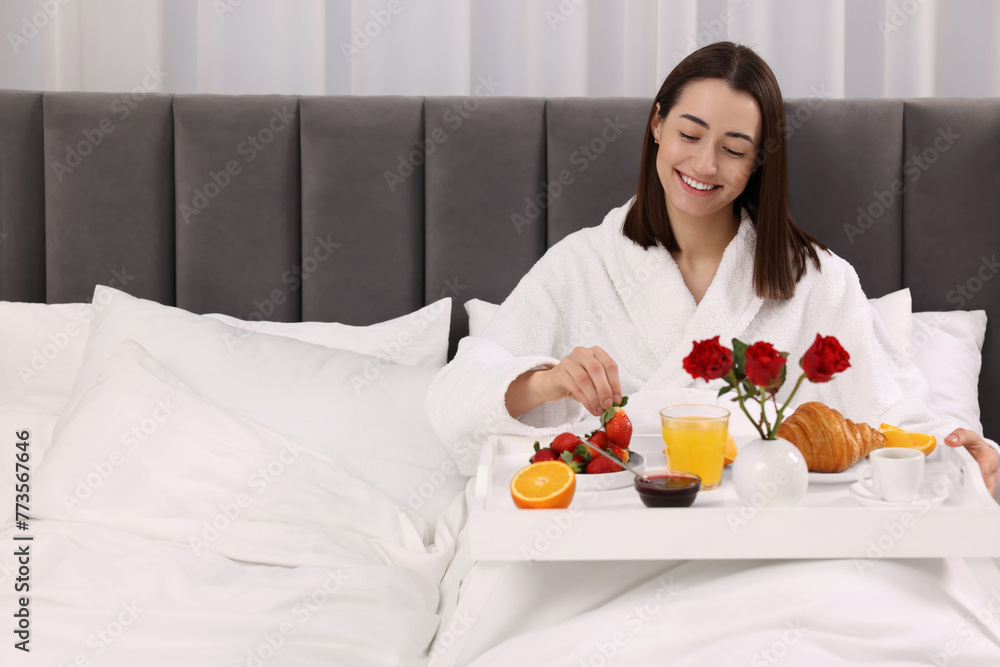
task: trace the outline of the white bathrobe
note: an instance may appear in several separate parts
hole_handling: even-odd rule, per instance
[[[644,250],[621,233],[628,204],[610,211],[600,226],[580,230],[557,243],[539,260],[500,307],[482,336],[462,339],[455,359],[438,374],[427,397],[429,419],[465,474],[474,474],[479,450],[489,434],[552,435],[589,416],[578,402],[569,399],[541,406],[515,420],[507,412],[504,399],[509,383],[527,370],[553,365],[578,346],[602,346],[618,364],[623,394],[667,388],[713,390],[701,393],[714,403],[714,393],[724,382],[696,380],[683,370],[682,359],[691,353],[693,342],[717,336],[729,348],[734,337],[748,344],[763,340],[790,354],[787,381],[777,397],[783,401],[799,376],[798,361],[819,334],[836,337],[850,355],[851,367],[826,383],[804,382],[795,397],[795,404],[817,399],[841,411],[847,418],[876,425],[883,422],[943,437],[960,425],[937,417],[927,404],[927,385],[921,373],[890,339],[880,319],[872,312],[853,267],[835,254],[820,251],[821,271],[811,263],[787,301],[763,300],[755,294],[752,279],[756,232],[746,216],[724,254],[716,275],[700,303],[696,304],[674,260],[662,246]]]

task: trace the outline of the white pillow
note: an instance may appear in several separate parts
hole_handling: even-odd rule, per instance
[[[388,360],[255,332],[241,332],[219,321],[131,296],[108,287],[97,286],[94,297],[95,312],[83,360],[66,410],[72,410],[85,390],[95,383],[102,365],[124,340],[135,340],[193,391],[231,411],[242,414],[335,460],[400,503],[420,512],[431,522],[464,490],[466,478],[462,477],[427,420],[424,404],[426,390],[439,369],[395,364]],[[233,348],[229,343],[240,334],[242,342]]]
[[[110,357],[95,384],[84,392],[75,410],[62,417],[52,445],[34,476],[32,517],[76,521],[128,528],[155,539],[189,544],[197,553],[225,546],[227,556],[249,560],[269,551],[259,545],[269,533],[334,542],[379,563],[378,551],[363,536],[420,552],[425,548],[417,531],[394,503],[325,456],[200,397],[174,377],[134,341],[125,341]],[[203,523],[214,524],[215,532],[206,532]],[[356,508],[364,507],[364,517],[357,516]]]
[[[901,350],[909,350],[911,335],[911,295],[908,287],[878,298],[869,299],[870,304],[882,321],[892,339]],[[464,304],[469,320],[469,336],[481,336],[499,306],[479,299],[471,299]]]
[[[93,312],[91,304],[42,304],[0,301],[0,406],[10,410],[55,415],[62,413],[82,360]],[[451,301],[450,296],[402,317],[367,326],[352,326],[335,323],[308,322],[304,323],[249,322],[219,314],[206,315],[241,329],[229,341],[231,346],[239,345],[248,330],[301,340],[332,348],[343,348],[408,365],[440,368],[446,363],[450,329]]]
[[[344,349],[393,361],[405,365],[441,368],[447,363],[451,313],[451,297],[447,297],[409,314],[370,326],[355,326],[336,323],[309,322],[297,323],[282,323],[259,320],[246,321],[222,314],[205,315],[237,328],[240,332],[230,343],[231,347],[238,345],[250,331],[286,337],[327,347]]]
[[[0,302],[0,406],[12,411],[57,415],[61,413],[80,365],[93,313],[90,304],[42,304],[11,302]]]
[[[911,342],[912,330],[912,300],[909,288],[905,288],[877,298],[869,299],[869,304],[878,315],[886,329],[891,339],[901,351],[908,356],[912,356]]]
[[[978,392],[978,385],[982,362],[981,351],[985,336],[987,317],[984,310],[971,311],[923,312],[913,314],[912,356],[914,362],[928,380],[931,406],[940,417],[951,418],[966,427],[982,433]]]
[[[469,336],[481,336],[483,331],[492,319],[499,305],[488,302],[478,299],[471,299],[464,304],[469,320]]]

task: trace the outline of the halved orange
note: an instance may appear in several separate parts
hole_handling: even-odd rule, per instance
[[[733,462],[737,456],[738,451],[735,440],[731,434],[727,434],[727,441],[725,447],[725,457],[724,466],[727,466]]]
[[[565,508],[569,506],[575,491],[575,473],[568,465],[560,461],[542,461],[530,465],[518,471],[513,477],[510,484],[511,495],[516,506],[523,509]]]
[[[887,437],[887,447],[905,447],[919,450],[926,455],[930,455],[934,450],[936,446],[936,438],[932,435],[919,433],[905,430],[895,426],[883,423],[879,426],[879,431]]]

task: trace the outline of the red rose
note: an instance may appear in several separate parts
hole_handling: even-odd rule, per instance
[[[784,357],[768,342],[757,342],[747,348],[745,352],[745,374],[755,386],[770,388],[780,382],[782,371],[786,361]]]
[[[813,344],[804,355],[800,363],[807,378],[813,382],[828,382],[834,373],[841,372],[850,367],[849,355],[842,347],[834,336],[824,337],[818,334]]]
[[[701,378],[707,380],[712,380],[720,378],[726,375],[732,367],[732,351],[719,344],[719,335],[711,339],[694,342],[693,350],[683,361],[683,366],[686,371],[695,378]]]

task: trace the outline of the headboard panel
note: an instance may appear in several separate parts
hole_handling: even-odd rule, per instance
[[[389,319],[424,306],[424,168],[421,164],[397,174],[401,160],[410,165],[410,154],[421,146],[424,133],[424,102],[418,98],[315,97],[301,99],[302,185],[302,239],[301,282],[303,319],[363,324]],[[294,273],[280,286],[294,293],[297,283]]]
[[[175,300],[174,155],[172,95],[149,95],[137,102],[131,95],[97,93],[44,94],[43,98],[45,182],[46,294],[48,302],[88,302],[96,283],[123,287],[136,296],[171,303]]]
[[[4,91],[0,93],[0,295],[3,299],[32,302],[44,302],[46,298],[45,287],[45,196],[42,98],[40,93]]]
[[[196,312],[210,312],[225,308],[246,314],[254,311],[280,283],[281,273],[300,262],[301,242],[299,123],[297,98],[279,96],[229,97],[213,95],[177,95],[174,100],[173,112],[175,139],[176,181],[177,305]],[[301,314],[300,298],[274,299],[262,314],[276,320],[299,321]]]
[[[130,293],[199,312],[218,311],[244,318],[334,320],[359,325],[398,316],[444,296],[454,296],[452,350],[468,329],[462,303],[473,297],[500,302],[546,248],[576,229],[594,224],[633,193],[649,101],[631,99],[421,98],[151,95],[0,91],[0,299],[58,302],[89,300],[95,282],[125,288]],[[984,308],[995,322],[1000,316],[995,257],[1000,245],[1000,100],[810,100],[788,100],[790,207],[797,223],[854,264],[870,297],[910,285],[916,309]],[[1000,433],[1000,417],[991,408],[1000,396],[1000,327],[988,329],[980,393],[987,433]]]

